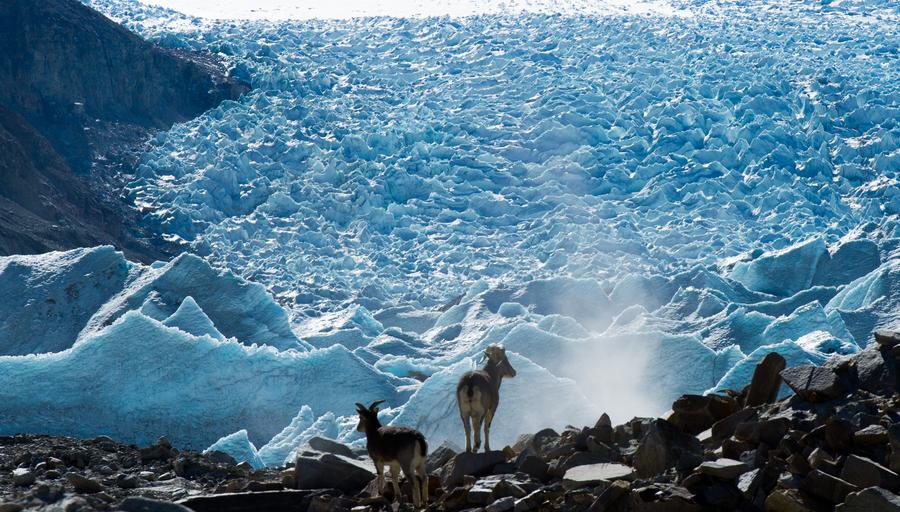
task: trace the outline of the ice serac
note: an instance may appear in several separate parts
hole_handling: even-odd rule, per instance
[[[250,441],[247,431],[243,429],[221,438],[203,452],[206,453],[217,451],[227,454],[234,458],[238,462],[245,461],[251,464],[253,467],[258,469],[266,466],[259,457],[258,452],[254,444]]]
[[[234,338],[245,344],[265,344],[281,349],[292,349],[304,350],[307,346],[292,331],[286,311],[277,303],[262,285],[244,280],[229,271],[216,269],[200,257],[189,254],[184,254],[161,266],[147,267],[139,278],[101,307],[91,319],[81,336],[93,335],[129,310],[141,309],[160,321],[175,314],[189,296],[223,336]]]
[[[220,340],[225,338],[216,328],[212,321],[202,310],[192,297],[186,296],[176,311],[162,322],[165,326],[174,327],[196,336],[208,335]]]
[[[823,239],[816,237],[784,249],[764,254],[748,262],[740,262],[735,265],[730,274],[731,278],[741,283],[751,290],[782,297],[792,295],[808,287],[812,284],[820,258],[828,254],[826,245]]]
[[[109,245],[95,248],[49,253],[31,256],[13,256],[0,258],[0,297],[4,298],[0,303],[0,355],[19,355],[57,352],[69,348],[96,310],[124,288],[137,266],[130,263]]]
[[[146,444],[165,434],[174,444],[203,450],[222,436],[245,428],[254,442],[265,442],[277,433],[303,405],[348,414],[353,411],[353,401],[343,402],[335,397],[352,397],[361,401],[386,400],[391,405],[399,405],[408,395],[397,391],[399,382],[360,360],[342,346],[308,352],[280,351],[267,346],[249,347],[233,340],[219,341],[207,336],[197,337],[162,324],[136,311],[130,311],[106,328],[81,340],[66,351],[50,354],[0,358],[0,430],[4,435],[27,430],[87,437],[104,433],[127,442]]]
[[[826,312],[837,314],[853,335],[863,346],[871,340],[871,333],[878,329],[900,327],[900,318],[896,315],[900,306],[900,258],[891,258],[866,275],[855,280],[842,289],[826,306]]]

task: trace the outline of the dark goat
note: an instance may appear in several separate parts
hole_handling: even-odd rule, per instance
[[[383,493],[384,483],[384,465],[390,465],[395,500],[399,501],[401,493],[399,485],[399,473],[401,469],[411,484],[414,506],[418,508],[427,504],[428,494],[428,479],[425,467],[427,454],[427,444],[424,435],[413,429],[404,427],[382,426],[377,418],[379,405],[383,400],[373,402],[368,408],[356,402],[359,419],[357,430],[366,434],[368,452],[376,467],[378,480],[377,484],[379,494]]]
[[[470,426],[469,422],[470,418],[475,431],[474,451],[477,452],[480,446],[480,433],[482,424],[484,420],[485,451],[490,451],[489,436],[491,424],[499,402],[499,389],[503,377],[516,377],[516,371],[510,364],[506,356],[505,349],[497,345],[491,345],[484,350],[487,361],[483,369],[479,370],[466,372],[460,379],[456,392],[460,415],[463,422],[466,436],[466,452],[472,452]]]

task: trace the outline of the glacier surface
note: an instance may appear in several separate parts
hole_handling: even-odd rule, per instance
[[[386,398],[383,420],[421,428],[432,446],[464,439],[451,394],[454,383],[492,342],[505,344],[520,375],[502,385],[503,400],[492,433],[498,447],[525,431],[591,422],[605,410],[617,421],[663,412],[679,394],[743,387],[763,354],[778,350],[792,363],[822,363],[831,355],[853,353],[870,342],[872,329],[900,327],[898,235],[900,148],[900,9],[890,1],[868,0],[816,3],[672,1],[676,14],[522,13],[510,17],[486,11],[479,16],[236,21],[200,19],[129,0],[85,0],[160,45],[216,52],[254,91],[154,137],[128,192],[149,222],[193,253],[150,266],[130,263],[109,247],[0,260],[0,338],[0,433],[28,430],[89,436],[102,433],[143,444],[163,434],[182,446],[219,449],[255,464],[280,465],[316,434],[358,444],[352,403]]]

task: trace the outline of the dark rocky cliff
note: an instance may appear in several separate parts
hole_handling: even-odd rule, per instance
[[[0,254],[64,249],[91,243],[112,243],[144,261],[165,255],[169,247],[142,230],[131,210],[121,202],[120,188],[135,164],[142,147],[152,133],[201,114],[226,99],[235,99],[248,89],[248,85],[229,78],[215,59],[162,48],[144,40],[76,0],[3,0],[0,4],[0,172]]]

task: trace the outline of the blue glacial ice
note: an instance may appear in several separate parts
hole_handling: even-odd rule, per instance
[[[503,400],[492,432],[497,447],[537,428],[591,423],[605,410],[617,421],[664,412],[678,395],[745,386],[756,362],[774,349],[796,364],[852,353],[870,342],[872,329],[900,327],[899,222],[900,120],[900,9],[886,0],[816,3],[672,1],[678,15],[544,15],[284,21],[206,21],[128,0],[86,1],[162,45],[215,52],[255,87],[245,96],[155,136],[128,191],[146,221],[193,253],[151,267],[130,263],[108,247],[0,260],[0,292],[13,300],[0,302],[0,433],[29,430],[80,435],[108,434],[143,443],[164,434],[181,445],[204,449],[225,436],[219,447],[239,457],[278,466],[316,434],[358,444],[352,403],[387,398],[384,420],[421,427],[432,445],[464,439],[452,398],[453,384],[491,342],[507,345],[520,376],[503,384]]]

